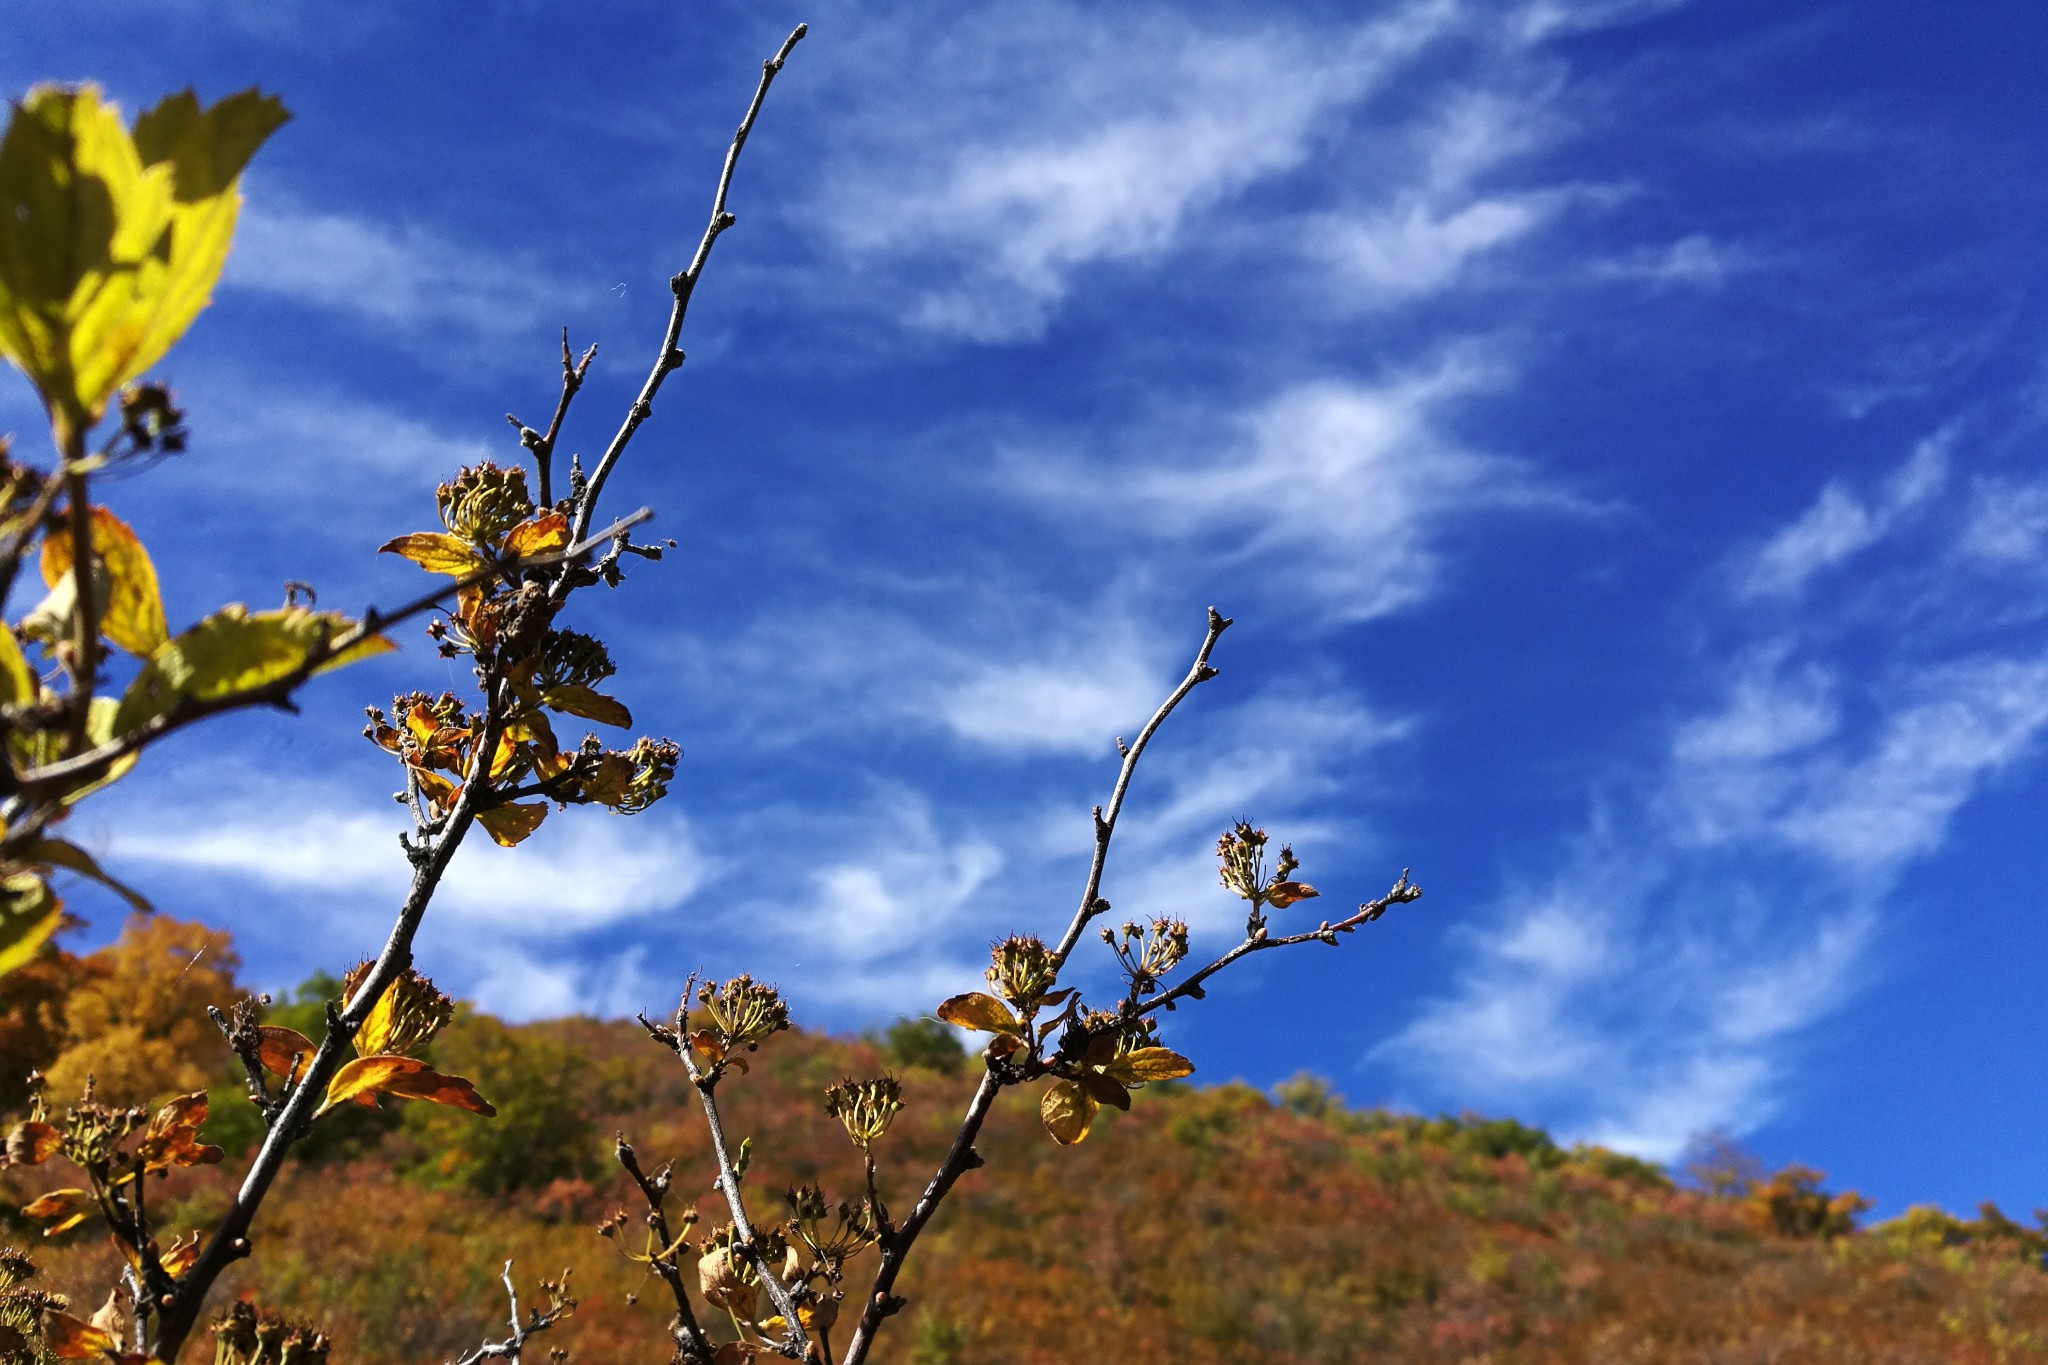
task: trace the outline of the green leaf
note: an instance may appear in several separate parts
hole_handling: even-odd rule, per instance
[[[289,607],[251,615],[243,605],[229,605],[166,643],[134,680],[121,702],[114,729],[124,735],[185,703],[216,701],[295,677],[321,651],[355,624],[337,613],[319,613],[303,607]],[[322,669],[391,647],[379,637],[369,637],[342,656],[322,661]]]
[[[0,623],[0,705],[33,702],[40,695],[40,687],[37,677],[26,661],[14,632]]]
[[[156,359],[144,354],[149,296],[161,286],[173,213],[172,179],[169,167],[145,167],[114,106],[104,103],[96,86],[71,89],[40,85],[16,106],[0,145],[0,348],[37,386],[60,435],[92,426],[120,382]]]

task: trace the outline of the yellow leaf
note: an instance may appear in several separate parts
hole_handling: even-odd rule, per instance
[[[129,903],[138,912],[146,914],[153,912],[151,904],[136,891],[108,875],[88,853],[66,840],[44,837],[24,846],[20,855],[26,861],[64,868],[77,873],[110,889]]]
[[[329,1085],[326,1101],[318,1112],[323,1114],[337,1104],[362,1096],[382,1094],[449,1105],[490,1117],[497,1110],[479,1095],[470,1081],[460,1077],[443,1075],[419,1059],[389,1055],[359,1057],[340,1068]]]
[[[453,805],[459,790],[458,785],[444,776],[416,766],[411,769],[413,777],[422,794],[443,811]]]
[[[97,1211],[98,1207],[92,1194],[86,1190],[66,1188],[50,1192],[38,1198],[23,1208],[23,1215],[33,1220],[50,1224],[44,1230],[44,1236],[54,1236],[78,1224]]]
[[[558,512],[550,512],[519,523],[508,534],[503,547],[506,554],[522,558],[533,556],[568,547],[569,518]]]
[[[966,1029],[995,1033],[1012,1033],[1021,1031],[1024,1027],[1004,1002],[986,993],[972,992],[951,997],[942,1003],[935,1012],[940,1020]]]
[[[259,1027],[259,1059],[266,1070],[295,1083],[310,1064],[317,1049],[312,1041],[296,1031],[286,1027],[266,1025]]]
[[[95,86],[72,89],[39,86],[17,109],[0,144],[0,347],[37,385],[60,433],[82,430],[97,421],[112,393],[157,362],[206,304],[226,256],[240,202],[236,179],[255,149],[287,117],[279,104],[252,91],[230,97],[203,112],[189,93],[166,101],[144,116],[132,138]]]
[[[477,814],[477,821],[500,847],[513,847],[533,833],[549,813],[545,802],[534,803],[501,805]]]
[[[160,1263],[166,1272],[174,1278],[180,1275],[196,1261],[199,1249],[199,1235],[196,1230],[175,1239],[169,1247],[160,1254]]]
[[[300,606],[250,614],[244,606],[230,604],[167,642],[129,686],[114,720],[115,732],[125,734],[186,702],[215,701],[282,682],[312,671],[307,665],[354,624],[339,614],[316,612]]]
[[[39,390],[61,440],[94,424],[119,383],[157,358],[147,353],[151,297],[160,293],[170,245],[174,190],[169,167],[145,167],[115,107],[104,103],[97,87],[39,86],[16,106],[0,145],[0,349],[22,369]]]
[[[222,1148],[198,1142],[198,1131],[208,1115],[208,1095],[202,1090],[179,1096],[166,1103],[153,1115],[137,1148],[137,1153],[148,1171],[166,1170],[174,1166],[184,1167],[217,1163],[224,1157]]]
[[[149,556],[130,526],[103,507],[91,508],[91,535],[94,553],[106,579],[106,588],[98,589],[99,578],[95,574],[96,596],[102,596],[100,630],[110,641],[130,653],[146,660],[167,641],[168,632],[156,574]],[[68,528],[47,534],[42,544],[41,567],[46,584],[53,587],[74,571],[75,551]]]
[[[633,723],[629,709],[615,699],[582,685],[566,684],[546,689],[543,695],[544,704],[552,709],[620,728],[630,727]]]
[[[52,893],[43,878],[33,872],[19,872],[0,878],[0,975],[8,974],[30,960],[61,924],[63,917],[62,901]]]
[[[1124,1084],[1177,1079],[1192,1074],[1195,1068],[1189,1060],[1172,1050],[1162,1047],[1143,1047],[1122,1055],[1102,1068],[1105,1075]]]
[[[13,630],[0,623],[0,705],[28,703],[36,700],[40,693],[40,684],[34,672],[28,664]]]
[[[485,560],[464,540],[446,532],[421,532],[400,536],[380,546],[379,553],[393,553],[412,561],[427,571],[460,578],[488,566]]]
[[[1075,1083],[1065,1080],[1055,1080],[1042,1097],[1040,1108],[1042,1123],[1060,1145],[1074,1145],[1085,1139],[1100,1107],[1096,1099]]]

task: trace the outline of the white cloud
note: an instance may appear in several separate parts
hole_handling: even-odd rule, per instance
[[[1295,384],[1222,428],[1226,434],[1210,448],[1164,464],[1138,460],[1111,471],[1087,468],[1055,456],[1012,454],[1013,481],[1027,494],[1091,518],[1113,508],[1120,529],[1156,539],[1198,543],[1211,563],[1219,553],[1256,567],[1296,602],[1306,596],[1331,621],[1362,622],[1412,606],[1433,591],[1443,570],[1442,540],[1453,527],[1481,512],[1511,507],[1586,512],[1586,506],[1542,484],[1519,462],[1471,450],[1448,432],[1449,416],[1459,401],[1498,383],[1498,371],[1468,353],[1458,353],[1416,370],[1368,383],[1331,380]]]
[[[528,942],[546,941],[675,908],[692,896],[708,872],[686,826],[674,820],[624,820],[594,811],[558,812],[516,851],[499,848],[478,832],[464,842],[435,896],[432,915],[471,934],[497,935]],[[153,820],[126,822],[109,849],[116,858],[206,874],[321,901],[370,902],[370,918],[395,911],[411,875],[395,838],[406,823],[395,805],[383,814],[334,799],[309,783],[277,783],[262,807],[161,813]]]
[[[1751,597],[1788,596],[1800,592],[1814,576],[1841,564],[1880,541],[1912,513],[1944,489],[1948,478],[1948,451],[1954,432],[1943,432],[1922,441],[1907,460],[1873,496],[1859,494],[1838,481],[1825,487],[1817,501],[1800,517],[1738,563],[1737,572],[1742,591]]]
[[[222,282],[228,288],[279,296],[372,325],[380,336],[413,348],[439,348],[451,332],[474,342],[525,337],[537,328],[553,328],[578,298],[598,291],[569,282],[533,259],[514,257],[451,239],[429,228],[293,207],[273,195],[255,197],[243,213]]]
[[[1989,783],[2038,753],[2048,726],[2048,657],[2032,651],[1959,651],[1950,637],[1904,630],[1892,619],[1874,646],[1855,632],[1863,595],[1809,592],[1827,569],[1865,555],[1905,583],[1930,583],[1955,612],[1980,580],[1956,577],[1957,547],[1981,532],[1946,518],[1950,436],[1929,438],[1872,494],[1837,485],[1740,565],[1720,629],[1743,643],[1708,656],[1718,695],[1672,723],[1662,753],[1597,805],[1589,826],[1535,891],[1505,896],[1483,930],[1460,938],[1469,956],[1453,991],[1425,1006],[1382,1054],[1470,1102],[1535,1106],[1564,1131],[1665,1160],[1705,1128],[1745,1133],[1772,1117],[1801,1038],[1866,981],[1889,899],[1909,866],[1943,847],[1959,810]],[[1803,595],[1799,620],[1758,622],[1750,602],[1758,591]],[[1909,517],[1944,533],[1902,536]]]
[[[987,342],[1038,335],[1083,268],[1096,263],[1156,260],[1211,212],[1260,182],[1300,165],[1335,114],[1459,20],[1456,4],[1423,0],[1346,31],[1267,24],[1234,32],[1188,24],[1179,14],[1132,9],[1110,13],[1053,5],[983,12],[964,31],[899,33],[889,51],[858,50],[859,77],[871,91],[873,69],[894,70],[907,103],[861,124],[853,113],[835,131],[847,141],[814,211],[822,228],[857,258],[915,268],[908,320],[934,330]]]

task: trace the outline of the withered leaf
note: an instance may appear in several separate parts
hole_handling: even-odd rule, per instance
[[[1085,1139],[1099,1109],[1099,1101],[1078,1085],[1068,1080],[1054,1080],[1041,1099],[1040,1111],[1043,1125],[1060,1145],[1074,1145]]]
[[[66,1188],[46,1193],[23,1208],[24,1217],[49,1224],[44,1230],[44,1236],[53,1236],[75,1226],[97,1211],[97,1203],[87,1190]]]
[[[175,1166],[189,1166],[218,1163],[224,1155],[220,1147],[198,1142],[197,1134],[208,1113],[208,1096],[202,1090],[171,1099],[152,1116],[137,1150],[146,1170],[163,1170]]]
[[[42,1322],[45,1351],[59,1359],[89,1359],[117,1353],[117,1343],[109,1333],[67,1313],[51,1309],[45,1311]]]
[[[340,1068],[329,1085],[327,1097],[318,1114],[349,1100],[381,1094],[448,1105],[491,1117],[497,1112],[494,1107],[480,1096],[470,1081],[460,1077],[443,1075],[419,1059],[390,1055],[359,1057]]]
[[[6,1154],[10,1165],[37,1165],[56,1153],[61,1144],[63,1134],[51,1124],[33,1119],[17,1124],[6,1139]]]
[[[620,728],[630,727],[633,723],[630,711],[624,704],[587,686],[576,684],[564,684],[546,689],[542,695],[543,703],[551,709]]]
[[[1177,1079],[1192,1074],[1195,1066],[1182,1055],[1163,1047],[1146,1047],[1136,1049],[1117,1058],[1102,1069],[1112,1079],[1125,1083],[1159,1081]]]
[[[1319,897],[1320,893],[1313,887],[1297,881],[1278,881],[1268,888],[1265,898],[1267,903],[1276,908],[1283,908],[1302,900]]]
[[[940,1004],[935,1012],[937,1018],[944,1022],[972,1030],[996,1033],[1013,1033],[1021,1031],[1024,1026],[1004,1002],[991,995],[981,992],[971,992],[951,997]]]
[[[296,1083],[310,1064],[316,1049],[312,1041],[296,1031],[286,1027],[265,1025],[258,1028],[259,1042],[258,1053],[261,1063],[266,1070],[285,1079],[289,1083]]]

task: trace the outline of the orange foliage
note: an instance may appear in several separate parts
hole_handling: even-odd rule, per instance
[[[102,1103],[145,1105],[177,1093],[203,1089],[232,1065],[205,1010],[208,1005],[226,1007],[238,994],[234,978],[239,962],[226,936],[197,924],[157,915],[132,917],[117,942],[82,959],[81,979],[63,1006],[65,1047],[48,1066],[49,1096],[59,1106],[77,1097],[90,1075]]]

